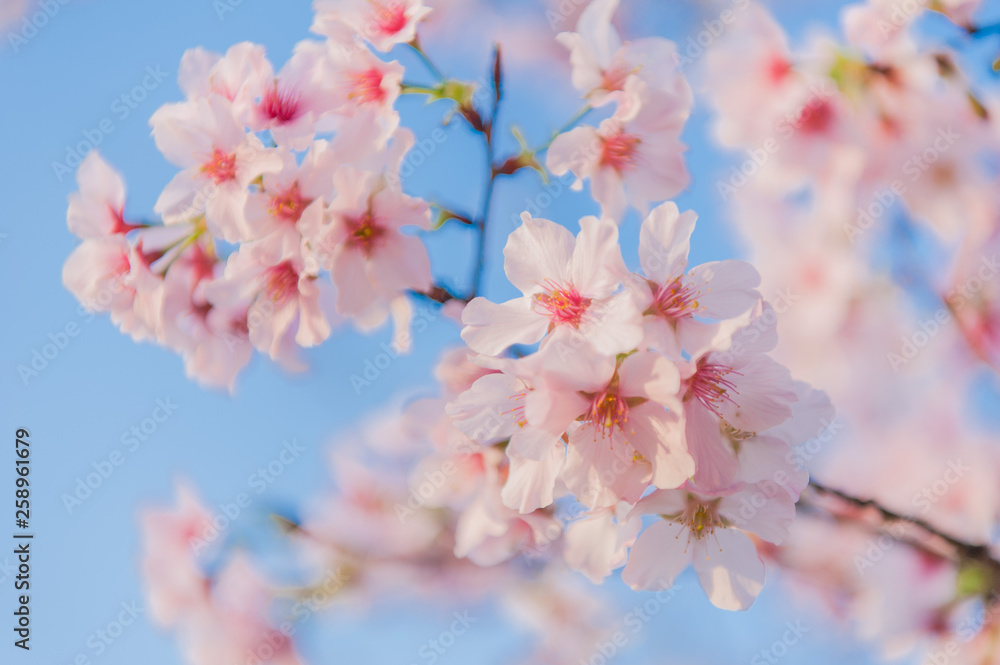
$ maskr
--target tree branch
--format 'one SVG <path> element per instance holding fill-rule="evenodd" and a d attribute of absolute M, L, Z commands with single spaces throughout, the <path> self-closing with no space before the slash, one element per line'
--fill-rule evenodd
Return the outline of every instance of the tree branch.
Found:
<path fill-rule="evenodd" d="M 875 510 L 883 522 L 901 523 L 914 526 L 933 538 L 937 538 L 951 548 L 954 554 L 953 560 L 959 563 L 966 562 L 974 562 L 982 564 L 991 570 L 996 576 L 996 582 L 1000 584 L 1000 562 L 991 555 L 990 548 L 986 544 L 969 543 L 942 531 L 937 527 L 922 519 L 902 514 L 886 507 L 873 499 L 859 498 L 837 489 L 829 487 L 812 479 L 809 485 L 819 494 L 834 497 L 855 508 Z M 948 558 L 916 541 L 903 540 L 901 541 L 930 554 L 940 557 Z"/>
<path fill-rule="evenodd" d="M 472 286 L 467 300 L 471 300 L 480 293 L 485 264 L 487 225 L 490 213 L 495 184 L 498 173 L 494 163 L 494 154 L 493 129 L 497 121 L 502 95 L 502 58 L 500 45 L 496 44 L 494 48 L 493 77 L 494 97 L 489 120 L 484 123 L 482 132 L 486 146 L 486 156 L 487 178 L 480 217 L 476 221 L 478 232 L 476 255 L 476 260 L 473 270 Z"/>

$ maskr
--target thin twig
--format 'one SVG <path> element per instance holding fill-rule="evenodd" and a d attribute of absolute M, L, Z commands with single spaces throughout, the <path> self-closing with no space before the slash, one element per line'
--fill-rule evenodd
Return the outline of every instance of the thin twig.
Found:
<path fill-rule="evenodd" d="M 856 497 L 840 490 L 829 487 L 815 480 L 810 480 L 810 486 L 818 493 L 835 497 L 854 507 L 872 509 L 878 513 L 883 521 L 904 523 L 917 527 L 929 535 L 937 538 L 949 545 L 954 551 L 958 560 L 963 561 L 974 561 L 986 565 L 996 573 L 1000 573 L 1000 562 L 993 558 L 988 545 L 970 543 L 946 533 L 923 519 L 902 514 L 887 508 L 875 500 Z"/>
<path fill-rule="evenodd" d="M 497 174 L 494 162 L 494 154 L 493 129 L 497 121 L 502 95 L 502 58 L 500 46 L 496 44 L 494 50 L 493 82 L 494 92 L 494 99 L 489 120 L 484 124 L 482 133 L 486 144 L 486 158 L 487 178 L 481 214 L 476 221 L 478 232 L 476 255 L 476 260 L 473 271 L 472 285 L 468 300 L 472 300 L 480 292 L 484 272 L 486 248 L 487 224 L 489 218 Z"/>

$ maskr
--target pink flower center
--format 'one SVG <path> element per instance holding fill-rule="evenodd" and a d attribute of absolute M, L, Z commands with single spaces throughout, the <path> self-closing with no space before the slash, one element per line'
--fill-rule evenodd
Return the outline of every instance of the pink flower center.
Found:
<path fill-rule="evenodd" d="M 726 377 L 731 374 L 740 375 L 731 368 L 720 364 L 701 363 L 694 375 L 688 381 L 688 395 L 697 398 L 705 408 L 710 410 L 721 418 L 720 406 L 725 401 L 738 406 L 730 395 L 730 391 L 738 395 L 737 386 Z"/>
<path fill-rule="evenodd" d="M 395 35 L 404 29 L 408 22 L 405 5 L 401 2 L 392 2 L 385 4 L 373 2 L 375 7 L 374 16 L 374 20 L 376 28 L 382 35 L 389 36 Z"/>
<path fill-rule="evenodd" d="M 112 276 L 118 278 L 122 278 L 128 274 L 131 270 L 131 263 L 128 253 L 122 252 L 115 263 L 111 273 Z"/>
<path fill-rule="evenodd" d="M 265 293 L 274 303 L 282 303 L 288 300 L 298 289 L 299 275 L 289 260 L 281 263 L 266 270 L 263 275 Z"/>
<path fill-rule="evenodd" d="M 203 325 L 207 325 L 207 319 L 213 308 L 212 304 L 207 301 L 203 303 L 192 303 L 191 312 Z"/>
<path fill-rule="evenodd" d="M 185 543 L 190 543 L 195 540 L 201 538 L 206 526 L 204 518 L 200 516 L 195 518 L 191 518 L 187 521 L 183 522 L 180 531 L 180 538 Z"/>
<path fill-rule="evenodd" d="M 550 282 L 547 286 L 550 291 L 534 294 L 534 301 L 543 309 L 554 324 L 559 325 L 570 325 L 577 329 L 591 304 L 591 299 L 584 297 L 573 287 L 563 288 Z"/>
<path fill-rule="evenodd" d="M 218 148 L 215 148 L 209 161 L 204 163 L 201 168 L 202 173 L 213 180 L 217 184 L 235 180 L 236 176 L 236 157 L 235 153 L 230 154 L 225 152 Z"/>
<path fill-rule="evenodd" d="M 600 161 L 601 166 L 608 166 L 620 172 L 630 169 L 635 165 L 636 149 L 642 140 L 625 132 L 603 139 L 602 151 Z"/>
<path fill-rule="evenodd" d="M 209 254 L 201 245 L 196 243 L 188 251 L 188 255 L 193 274 L 195 284 L 200 282 L 213 276 L 218 262 L 214 256 Z"/>
<path fill-rule="evenodd" d="M 143 245 L 143 241 L 141 238 L 135 246 L 135 253 L 142 265 L 148 268 L 155 262 L 164 256 L 166 250 L 162 249 L 146 250 Z"/>
<path fill-rule="evenodd" d="M 670 320 L 676 320 L 692 316 L 699 307 L 698 292 L 690 285 L 686 285 L 681 277 L 662 285 L 649 284 L 654 291 L 654 301 L 645 314 L 657 315 Z"/>
<path fill-rule="evenodd" d="M 305 208 L 312 203 L 312 200 L 306 198 L 301 194 L 298 182 L 295 182 L 287 189 L 273 196 L 270 201 L 268 208 L 269 212 L 275 217 L 282 221 L 294 224 L 298 222 Z"/>
<path fill-rule="evenodd" d="M 983 302 L 976 302 L 959 316 L 959 326 L 971 349 L 982 359 L 990 363 L 1000 345 L 1000 316 L 987 308 Z"/>
<path fill-rule="evenodd" d="M 347 219 L 347 224 L 350 234 L 347 240 L 348 244 L 353 247 L 359 248 L 364 252 L 366 256 L 370 256 L 372 252 L 376 247 L 379 240 L 385 233 L 385 229 L 379 226 L 373 216 L 369 211 L 354 219 Z"/>
<path fill-rule="evenodd" d="M 384 102 L 386 97 L 386 93 L 382 88 L 383 72 L 375 66 L 362 72 L 351 75 L 353 86 L 349 97 L 361 103 L 376 103 L 380 104 Z"/>
<path fill-rule="evenodd" d="M 593 400 L 589 409 L 584 415 L 584 420 L 593 424 L 596 433 L 600 433 L 601 438 L 609 438 L 616 427 L 621 431 L 625 431 L 625 427 L 628 423 L 629 407 L 625 399 L 620 396 L 615 392 L 607 391 L 597 395 Z"/>
<path fill-rule="evenodd" d="M 834 115 L 832 106 L 828 100 L 822 100 L 817 102 L 813 101 L 806 105 L 799 117 L 796 125 L 804 134 L 811 135 L 822 134 L 829 130 L 833 123 Z"/>
<path fill-rule="evenodd" d="M 680 522 L 688 527 L 690 536 L 698 540 L 702 539 L 713 534 L 716 528 L 726 528 L 726 524 L 719 514 L 718 509 L 719 499 L 706 503 L 689 494 L 687 505 L 680 517 Z"/>
<path fill-rule="evenodd" d="M 791 65 L 783 56 L 775 55 L 772 58 L 767 67 L 767 71 L 768 77 L 772 83 L 776 84 L 782 82 L 792 69 Z"/>
<path fill-rule="evenodd" d="M 124 209 L 116 209 L 109 204 L 107 205 L 108 211 L 114 222 L 113 226 L 110 232 L 112 234 L 123 234 L 142 227 L 142 225 L 135 225 L 127 223 L 124 219 Z"/>
<path fill-rule="evenodd" d="M 803 267 L 800 279 L 802 284 L 813 290 L 819 290 L 823 288 L 826 283 L 826 274 L 820 263 L 809 263 Z"/>
<path fill-rule="evenodd" d="M 277 82 L 266 92 L 261 103 L 261 110 L 265 117 L 279 125 L 286 124 L 294 120 L 299 116 L 301 109 L 299 93 L 293 89 L 279 89 Z"/>
<path fill-rule="evenodd" d="M 626 63 L 618 62 L 602 72 L 602 79 L 601 88 L 606 91 L 610 92 L 623 90 L 625 82 L 629 76 L 635 72 L 636 68 L 629 67 Z"/>
<path fill-rule="evenodd" d="M 247 310 L 229 320 L 228 323 L 229 332 L 239 340 L 248 341 L 250 329 L 248 315 L 249 311 Z"/>
<path fill-rule="evenodd" d="M 519 428 L 522 428 L 528 425 L 525 413 L 525 405 L 523 402 L 527 395 L 527 389 L 518 393 L 508 396 L 508 399 L 520 403 L 515 405 L 507 411 L 503 411 L 500 415 L 515 414 L 515 421 Z"/>

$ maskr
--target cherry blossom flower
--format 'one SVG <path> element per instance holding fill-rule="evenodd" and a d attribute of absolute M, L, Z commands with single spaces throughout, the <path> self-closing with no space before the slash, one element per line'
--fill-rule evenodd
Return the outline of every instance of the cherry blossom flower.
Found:
<path fill-rule="evenodd" d="M 627 550 L 633 546 L 642 528 L 641 518 L 628 515 L 632 506 L 622 503 L 616 506 L 592 511 L 569 525 L 566 529 L 564 558 L 570 567 L 584 573 L 594 584 L 599 584 L 614 570 L 626 564 Z"/>
<path fill-rule="evenodd" d="M 80 244 L 71 254 L 63 268 L 63 284 L 85 307 L 93 311 L 119 311 L 131 307 L 135 293 L 126 286 L 125 279 L 131 268 L 129 260 L 130 246 L 121 235 L 88 239 Z"/>
<path fill-rule="evenodd" d="M 695 473 L 694 462 L 685 447 L 678 420 L 676 394 L 680 379 L 676 367 L 668 358 L 647 352 L 634 353 L 622 360 L 609 356 L 600 356 L 585 348 L 570 357 L 563 357 L 552 347 L 546 354 L 541 375 L 525 402 L 525 414 L 529 424 L 556 437 L 566 436 L 569 444 L 562 479 L 580 502 L 592 508 L 612 507 L 620 500 L 636 502 L 649 483 L 662 488 L 678 487 Z M 512 453 L 535 459 L 548 451 L 533 449 L 511 449 Z"/>
<path fill-rule="evenodd" d="M 206 290 L 211 291 L 213 282 L 223 277 L 224 263 L 214 257 L 200 244 L 195 244 L 172 264 L 164 279 L 163 324 L 160 341 L 183 356 L 187 375 L 205 385 L 226 388 L 232 393 L 237 375 L 249 362 L 253 348 L 249 342 L 247 325 L 248 303 L 218 305 L 210 302 L 205 295 Z"/>
<path fill-rule="evenodd" d="M 495 356 L 512 344 L 534 344 L 551 332 L 560 339 L 576 334 L 605 353 L 618 353 L 636 349 L 641 337 L 637 311 L 626 294 L 616 294 L 626 272 L 618 244 L 618 234 L 614 224 L 589 217 L 580 220 L 581 230 L 576 238 L 564 227 L 545 219 L 535 219 L 524 212 L 521 226 L 511 234 L 504 250 L 505 270 L 509 280 L 523 293 L 522 297 L 498 304 L 481 297 L 474 298 L 463 312 L 463 338 L 474 351 Z"/>
<path fill-rule="evenodd" d="M 248 250 L 242 249 L 229 255 L 223 278 L 205 289 L 208 299 L 225 307 L 231 304 L 248 303 L 247 319 L 248 337 L 253 346 L 292 369 L 298 369 L 300 364 L 295 355 L 295 346 L 310 347 L 319 344 L 330 335 L 331 325 L 318 277 L 307 270 L 306 262 L 298 248 L 291 248 L 276 262 L 268 262 Z"/>
<path fill-rule="evenodd" d="M 423 0 L 317 0 L 314 4 L 316 15 L 312 30 L 317 33 L 330 36 L 339 36 L 344 26 L 349 29 L 380 51 L 388 51 L 395 45 L 412 42 L 416 37 L 417 26 L 432 9 L 424 6 Z"/>
<path fill-rule="evenodd" d="M 314 142 L 300 163 L 295 154 L 289 151 L 280 152 L 282 163 L 280 170 L 262 175 L 260 190 L 250 194 L 245 213 L 250 242 L 245 245 L 248 250 L 260 256 L 266 262 L 277 263 L 280 257 L 300 250 L 303 240 L 302 229 L 320 227 L 323 222 L 326 201 L 333 191 L 333 177 L 340 163 L 336 150 L 326 141 L 320 140 Z"/>
<path fill-rule="evenodd" d="M 511 470 L 502 497 L 506 505 L 524 513 L 552 504 L 562 483 L 584 504 L 597 509 L 614 505 L 621 499 L 637 501 L 649 483 L 664 487 L 678 487 L 694 473 L 694 464 L 684 447 L 676 412 L 668 412 L 666 407 L 678 408 L 676 394 L 680 384 L 676 367 L 667 357 L 645 352 L 633 353 L 623 360 L 600 355 L 586 346 L 565 355 L 553 344 L 544 351 L 508 367 L 504 373 L 484 376 L 448 406 L 448 413 L 469 436 L 484 443 L 506 441 Z"/>
<path fill-rule="evenodd" d="M 250 111 L 263 81 L 271 75 L 272 69 L 263 46 L 243 41 L 229 48 L 224 56 L 199 47 L 186 51 L 181 60 L 178 76 L 178 85 L 189 101 L 219 95 L 232 104 L 234 116 L 243 121 Z"/>
<path fill-rule="evenodd" d="M 338 114 L 349 117 L 367 113 L 365 122 L 377 124 L 379 128 L 378 142 L 383 143 L 399 126 L 399 116 L 394 107 L 401 91 L 403 68 L 397 61 L 385 62 L 364 47 L 345 47 L 331 41 L 321 74 L 331 100 L 330 104 Z"/>
<path fill-rule="evenodd" d="M 382 173 L 344 167 L 335 172 L 334 183 L 337 194 L 325 213 L 332 221 L 319 224 L 312 223 L 303 231 L 308 238 L 307 251 L 322 268 L 330 270 L 332 279 L 337 288 L 337 309 L 340 314 L 357 320 L 362 327 L 378 326 L 385 320 L 390 305 L 404 296 L 408 290 L 425 291 L 432 285 L 429 261 L 426 250 L 418 237 L 401 233 L 401 228 L 409 226 L 427 229 L 430 223 L 429 209 L 425 203 L 406 195 L 388 183 Z"/>
<path fill-rule="evenodd" d="M 289 636 L 273 625 L 269 618 L 269 611 L 276 594 L 245 555 L 237 555 L 227 563 L 216 579 L 211 594 L 211 602 L 205 611 L 194 615 L 182 626 L 181 635 L 182 649 L 187 660 L 194 665 L 206 665 L 223 662 L 237 662 L 246 658 L 250 654 L 275 665 L 302 665 Z"/>
<path fill-rule="evenodd" d="M 745 316 L 719 324 L 714 339 L 702 349 L 691 349 L 691 359 L 681 365 L 682 388 L 679 395 L 684 404 L 684 428 L 687 447 L 695 459 L 696 471 L 694 478 L 700 487 L 714 491 L 731 486 L 737 479 L 739 467 L 735 444 L 742 439 L 780 425 L 792 416 L 792 405 L 797 399 L 795 388 L 787 369 L 766 355 L 778 341 L 774 326 L 776 319 L 770 306 L 760 304 Z"/>
<path fill-rule="evenodd" d="M 637 75 L 650 86 L 660 90 L 671 91 L 680 97 L 692 97 L 687 83 L 676 67 L 679 59 L 674 43 L 662 38 L 646 38 L 623 44 L 610 19 L 618 8 L 619 0 L 595 0 L 589 4 L 580 16 L 576 33 L 560 33 L 556 38 L 571 51 L 572 77 L 574 87 L 581 91 L 594 106 L 601 106 L 614 99 L 613 93 L 624 90 L 627 78 Z"/>
<path fill-rule="evenodd" d="M 324 85 L 323 70 L 327 55 L 327 45 L 311 41 L 302 41 L 296 45 L 293 55 L 276 75 L 272 72 L 269 62 L 251 88 L 255 102 L 250 112 L 247 124 L 256 131 L 268 130 L 276 145 L 302 151 L 308 148 L 318 126 L 322 126 L 323 118 L 333 110 L 334 100 Z"/>
<path fill-rule="evenodd" d="M 764 489 L 752 486 L 738 492 L 723 496 L 701 493 L 695 487 L 672 490 L 659 490 L 642 499 L 631 513 L 637 515 L 658 515 L 661 519 L 642 532 L 630 550 L 628 562 L 623 572 L 623 580 L 635 590 L 661 590 L 671 587 L 678 574 L 689 565 L 693 566 L 710 601 L 719 608 L 731 610 L 747 610 L 764 587 L 765 567 L 748 533 L 778 545 L 784 540 L 795 514 L 794 502 L 782 492 L 769 496 Z"/>
<path fill-rule="evenodd" d="M 542 511 L 518 512 L 506 506 L 501 498 L 502 473 L 506 470 L 500 461 L 504 453 L 495 449 L 489 449 L 483 452 L 482 472 L 478 476 L 478 489 L 472 501 L 460 512 L 455 533 L 455 557 L 468 558 L 477 565 L 490 566 L 507 560 L 518 553 L 547 546 L 561 531 L 559 524 L 549 513 Z"/>
<path fill-rule="evenodd" d="M 194 101 L 162 107 L 150 120 L 157 146 L 170 162 L 185 169 L 168 184 L 155 205 L 155 210 L 168 222 L 188 219 L 202 212 L 212 233 L 232 242 L 248 239 L 249 234 L 244 212 L 248 197 L 248 186 L 263 174 L 277 172 L 282 166 L 280 155 L 274 149 L 266 149 L 255 135 L 246 133 L 234 116 L 231 106 L 221 97 L 214 96 Z"/>
<path fill-rule="evenodd" d="M 553 174 L 561 176 L 571 171 L 577 178 L 576 188 L 580 188 L 583 179 L 590 179 L 592 196 L 601 205 L 603 217 L 620 221 L 629 204 L 645 216 L 651 203 L 671 198 L 683 190 L 690 180 L 683 157 L 686 147 L 679 138 L 690 111 L 691 97 L 689 90 L 682 94 L 653 88 L 637 77 L 631 77 L 626 82 L 624 91 L 616 94 L 619 103 L 614 115 L 597 127 L 578 127 L 558 136 L 547 152 L 546 165 Z"/>
<path fill-rule="evenodd" d="M 156 257 L 143 253 L 141 243 L 133 247 L 119 234 L 86 240 L 74 250 L 63 267 L 63 284 L 90 311 L 110 311 L 112 321 L 137 341 L 155 338 L 160 322 L 160 304 L 162 300 L 162 278 L 151 272 L 150 265 Z"/>
<path fill-rule="evenodd" d="M 761 299 L 756 289 L 761 279 L 751 264 L 737 260 L 716 261 L 696 266 L 689 271 L 687 267 L 691 236 L 697 217 L 691 210 L 681 214 L 674 203 L 668 202 L 654 209 L 644 221 L 641 229 L 639 254 L 644 276 L 631 280 L 628 284 L 644 317 L 645 345 L 655 348 L 679 360 L 683 349 L 698 349 L 707 341 L 705 337 L 713 329 L 701 319 L 729 320 L 746 312 Z"/>
<path fill-rule="evenodd" d="M 198 564 L 196 548 L 212 527 L 211 516 L 189 486 L 180 483 L 176 489 L 177 506 L 173 509 L 146 509 L 140 517 L 143 542 L 142 571 L 151 617 L 162 626 L 173 626 L 193 610 L 204 609 L 208 604 L 209 581 Z"/>
<path fill-rule="evenodd" d="M 126 222 L 124 218 L 125 196 L 125 186 L 120 174 L 107 164 L 97 151 L 93 150 L 85 158 L 78 169 L 77 176 L 79 191 L 70 195 L 67 216 L 67 221 L 70 231 L 81 238 L 98 238 L 110 235 L 127 233 L 141 226 Z"/>
<path fill-rule="evenodd" d="M 706 75 L 713 82 L 708 91 L 712 107 L 730 110 L 716 117 L 716 135 L 723 145 L 759 148 L 775 131 L 775 118 L 798 82 L 794 61 L 785 31 L 762 5 L 751 1 L 739 14 L 737 20 L 705 55 Z M 744 104 L 752 104 L 758 113 L 738 113 L 735 109 L 742 109 Z"/>

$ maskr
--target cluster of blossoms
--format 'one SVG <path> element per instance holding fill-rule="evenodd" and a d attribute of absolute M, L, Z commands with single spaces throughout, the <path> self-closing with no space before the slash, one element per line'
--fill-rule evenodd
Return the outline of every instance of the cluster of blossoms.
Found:
<path fill-rule="evenodd" d="M 406 464 L 411 464 L 416 448 L 400 447 L 401 432 L 393 428 L 393 449 L 371 463 L 341 454 L 331 460 L 339 492 L 315 501 L 300 524 L 278 519 L 295 554 L 278 567 L 262 564 L 261 547 L 276 559 L 269 545 L 254 545 L 254 555 L 231 548 L 232 541 L 256 539 L 229 521 L 224 510 L 212 511 L 185 484 L 178 487 L 175 507 L 145 510 L 141 516 L 144 555 L 141 561 L 149 611 L 154 622 L 175 632 L 185 661 L 197 665 L 225 663 L 266 663 L 298 665 L 306 662 L 297 643 L 313 629 L 309 622 L 317 615 L 350 616 L 360 606 L 414 604 L 451 611 L 456 635 L 462 635 L 494 604 L 534 642 L 534 654 L 520 662 L 544 664 L 577 662 L 597 640 L 607 639 L 606 628 L 612 621 L 605 604 L 580 582 L 543 566 L 528 570 L 512 561 L 509 565 L 484 567 L 454 556 L 456 517 L 429 506 L 417 505 L 407 489 Z M 387 432 L 363 432 L 359 438 L 366 447 L 378 447 Z M 405 426 L 409 416 L 402 416 L 393 426 Z M 398 519 L 404 509 L 408 519 Z"/>
<path fill-rule="evenodd" d="M 755 289 L 759 278 L 751 265 L 732 259 L 688 268 L 689 241 L 696 217 L 668 202 L 654 209 L 642 224 L 639 253 L 642 274 L 629 274 L 622 258 L 615 221 L 584 218 L 577 238 L 562 226 L 526 215 L 504 249 L 506 274 L 524 296 L 499 305 L 478 297 L 463 312 L 463 337 L 475 355 L 470 361 L 490 370 L 447 406 L 455 425 L 472 441 L 495 448 L 494 508 L 486 516 L 499 525 L 529 521 L 540 532 L 553 505 L 565 497 L 578 503 L 582 516 L 567 527 L 565 559 L 598 581 L 626 562 L 626 550 L 634 544 L 623 578 L 635 589 L 665 589 L 692 560 L 713 603 L 726 609 L 746 609 L 763 584 L 764 567 L 746 533 L 780 544 L 795 514 L 794 505 L 809 479 L 790 456 L 792 446 L 815 434 L 829 406 L 822 395 L 792 380 L 788 371 L 767 355 L 777 341 L 774 313 Z M 497 357 L 509 345 L 540 343 L 537 352 L 518 359 Z M 642 514 L 658 515 L 660 521 L 639 536 Z"/>
<path fill-rule="evenodd" d="M 555 176 L 572 172 L 577 178 L 574 188 L 580 188 L 584 179 L 590 180 L 591 196 L 600 204 L 603 217 L 620 220 L 629 205 L 646 214 L 650 203 L 672 198 L 687 186 L 689 178 L 683 159 L 684 145 L 678 140 L 694 101 L 690 86 L 677 67 L 679 60 L 675 44 L 667 39 L 654 37 L 623 43 L 611 22 L 620 0 L 595 0 L 581 13 L 576 32 L 558 34 L 558 40 L 570 50 L 573 86 L 584 94 L 588 109 L 615 103 L 614 113 L 597 127 L 578 127 L 556 137 L 547 153 L 546 165 Z"/>
<path fill-rule="evenodd" d="M 299 662 L 293 638 L 274 616 L 316 612 L 331 599 L 389 598 L 404 588 L 431 596 L 442 587 L 471 598 L 497 597 L 538 622 L 540 663 L 578 662 L 600 632 L 600 610 L 561 574 L 568 567 L 599 583 L 616 570 L 633 590 L 666 590 L 690 563 L 712 604 L 728 610 L 748 609 L 764 586 L 766 560 L 786 569 L 839 613 L 848 608 L 889 653 L 904 653 L 920 643 L 979 662 L 1000 630 L 995 591 L 1000 568 L 988 546 L 1000 515 L 999 460 L 987 433 L 968 425 L 969 396 L 985 367 L 1000 368 L 1000 292 L 994 248 L 1000 247 L 994 158 L 1000 155 L 999 105 L 961 72 L 959 54 L 916 38 L 927 22 L 969 38 L 977 2 L 870 1 L 843 11 L 846 45 L 821 36 L 795 52 L 778 23 L 760 5 L 744 3 L 700 64 L 719 142 L 748 156 L 717 183 L 763 270 L 737 259 L 687 265 L 697 215 L 668 202 L 690 182 L 680 137 L 694 102 L 675 44 L 659 37 L 623 42 L 612 22 L 619 0 L 591 0 L 573 31 L 559 34 L 584 111 L 546 146 L 494 161 L 496 111 L 502 95 L 500 54 L 494 58 L 492 113 L 477 111 L 473 86 L 444 78 L 432 88 L 403 84 L 403 66 L 382 56 L 406 44 L 424 58 L 416 32 L 430 10 L 419 0 L 317 0 L 313 30 L 326 40 L 302 42 L 277 74 L 259 46 L 241 43 L 222 55 L 192 49 L 182 61 L 180 83 L 187 100 L 160 108 L 151 121 L 157 146 L 181 170 L 156 202 L 160 225 L 127 217 L 123 179 L 94 152 L 82 164 L 67 218 L 82 242 L 64 269 L 64 283 L 88 308 L 104 311 L 135 340 L 152 339 L 181 353 L 192 378 L 229 389 L 255 348 L 291 369 L 302 366 L 296 348 L 321 344 L 341 318 L 369 331 L 392 317 L 402 341 L 415 296 L 441 304 L 462 323 L 463 348 L 449 351 L 437 367 L 438 395 L 405 405 L 359 446 L 389 458 L 388 469 L 359 455 L 334 458 L 338 492 L 284 528 L 324 600 L 290 607 L 251 558 L 226 551 L 226 537 L 201 551 L 215 519 L 184 489 L 177 510 L 146 513 L 144 565 L 155 619 L 178 630 L 190 662 Z M 503 248 L 505 276 L 522 295 L 499 304 L 478 294 L 479 276 L 467 298 L 435 283 L 420 230 L 432 230 L 430 205 L 403 192 L 401 170 L 415 137 L 402 125 L 394 104 L 406 92 L 447 100 L 486 144 L 492 162 L 484 214 L 478 218 L 440 208 L 439 221 L 457 220 L 485 236 L 494 179 L 531 167 L 586 184 L 601 214 L 578 220 L 579 231 L 525 213 Z M 641 220 L 637 264 L 620 250 L 619 227 L 634 209 Z M 969 615 L 985 600 L 987 616 L 968 631 Z M 575 124 L 592 111 L 607 116 L 596 126 Z M 807 464 L 838 491 L 810 481 Z M 916 269 L 946 254 L 940 269 Z M 801 499 L 810 515 L 795 519 Z"/>
<path fill-rule="evenodd" d="M 968 50 L 987 30 L 973 25 L 978 2 L 896 2 L 872 0 L 842 10 L 843 40 L 817 36 L 795 50 L 778 22 L 764 8 L 752 4 L 706 58 L 704 74 L 717 137 L 724 146 L 745 151 L 745 159 L 717 182 L 717 190 L 728 202 L 761 270 L 763 293 L 774 294 L 783 334 L 775 356 L 827 390 L 839 410 L 824 432 L 794 452 L 820 481 L 856 496 L 875 500 L 891 514 L 829 496 L 810 496 L 811 510 L 798 519 L 788 542 L 767 555 L 794 574 L 796 588 L 852 622 L 889 657 L 925 653 L 928 662 L 996 663 L 998 551 L 993 545 L 1000 513 L 996 480 L 1000 467 L 990 399 L 983 394 L 1000 366 L 999 200 L 995 165 L 1000 152 L 996 89 L 972 66 L 966 74 L 961 64 L 980 60 Z"/>
<path fill-rule="evenodd" d="M 427 10 L 398 4 L 334 4 L 319 12 L 315 27 L 327 40 L 300 42 L 288 62 L 276 73 L 260 45 L 236 44 L 224 56 L 195 48 L 184 55 L 178 80 L 186 100 L 160 108 L 150 120 L 156 145 L 170 162 L 183 169 L 165 188 L 155 206 L 163 224 L 142 223 L 126 216 L 123 179 L 94 151 L 78 169 L 79 191 L 70 199 L 69 229 L 85 240 L 65 264 L 64 283 L 89 309 L 110 312 L 113 321 L 136 340 L 155 340 L 183 355 L 188 374 L 206 385 L 230 387 L 255 348 L 293 371 L 302 365 L 295 349 L 323 343 L 335 323 L 346 318 L 365 331 L 381 325 L 392 315 L 399 330 L 405 330 L 411 309 L 406 293 L 431 289 L 430 263 L 422 242 L 403 228 L 425 229 L 431 224 L 428 204 L 402 193 L 399 169 L 415 137 L 400 125 L 394 104 L 401 90 L 402 65 L 381 60 L 367 45 L 384 50 L 413 39 L 416 23 Z M 368 43 L 350 29 L 359 22 L 367 26 Z"/>

